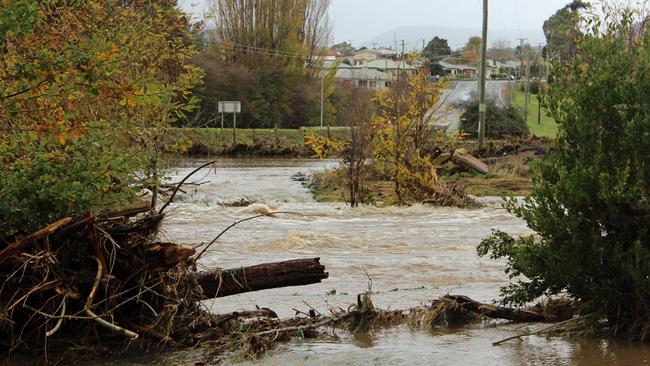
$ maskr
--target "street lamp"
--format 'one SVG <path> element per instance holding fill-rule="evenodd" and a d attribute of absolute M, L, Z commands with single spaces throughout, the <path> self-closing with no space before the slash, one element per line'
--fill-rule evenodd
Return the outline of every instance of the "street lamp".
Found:
<path fill-rule="evenodd" d="M 320 110 L 320 126 L 322 129 L 323 125 L 323 118 L 324 110 L 323 112 L 324 104 L 324 79 L 326 75 L 326 73 L 323 73 L 321 77 L 321 91 Z"/>

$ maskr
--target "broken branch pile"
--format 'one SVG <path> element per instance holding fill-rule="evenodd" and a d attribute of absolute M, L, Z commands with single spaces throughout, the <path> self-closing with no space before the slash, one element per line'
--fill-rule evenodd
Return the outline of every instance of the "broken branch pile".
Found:
<path fill-rule="evenodd" d="M 68 217 L 8 245 L 0 250 L 0 278 L 3 284 L 0 290 L 0 346 L 5 350 L 40 348 L 47 342 L 51 345 L 68 341 L 82 344 L 93 340 L 120 339 L 135 340 L 142 336 L 168 343 L 175 343 L 173 338 L 182 339 L 195 327 L 210 324 L 197 303 L 203 294 L 195 281 L 184 273 L 192 270 L 190 258 L 194 253 L 194 249 L 150 239 L 164 216 L 156 215 L 134 220 L 123 217 L 104 217 L 88 214 L 81 217 Z"/>
<path fill-rule="evenodd" d="M 25 236 L 0 249 L 0 349 L 2 353 L 28 350 L 61 349 L 70 344 L 90 347 L 116 341 L 136 342 L 140 345 L 163 344 L 167 346 L 192 345 L 201 340 L 195 334 L 204 334 L 209 329 L 219 329 L 220 318 L 203 310 L 200 300 L 271 288 L 316 283 L 328 277 L 318 258 L 288 261 L 220 271 L 197 272 L 195 264 L 196 249 L 155 240 L 155 233 L 164 216 L 160 214 L 137 218 L 129 217 L 139 211 L 128 209 L 123 216 L 87 214 L 83 216 L 64 218 L 30 235 Z"/>

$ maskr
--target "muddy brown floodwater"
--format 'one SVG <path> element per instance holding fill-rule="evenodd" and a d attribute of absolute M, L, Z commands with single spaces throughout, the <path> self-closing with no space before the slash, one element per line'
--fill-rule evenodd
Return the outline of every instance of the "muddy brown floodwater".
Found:
<path fill-rule="evenodd" d="M 253 308 L 257 305 L 274 309 L 282 318 L 294 315 L 294 308 L 308 310 L 306 303 L 324 313 L 330 307 L 346 307 L 355 302 L 356 294 L 369 289 L 368 275 L 372 280 L 373 301 L 378 307 L 403 309 L 426 303 L 447 293 L 462 294 L 487 303 L 499 297 L 499 287 L 507 283 L 502 263 L 477 257 L 476 247 L 494 228 L 518 235 L 531 232 L 524 223 L 500 208 L 500 199 L 485 199 L 486 208 L 474 210 L 417 206 L 405 208 L 385 208 L 365 207 L 352 209 L 342 204 L 316 203 L 301 183 L 290 179 L 295 173 L 308 173 L 334 166 L 337 162 L 291 159 L 220 159 L 215 169 L 202 171 L 194 178 L 206 183 L 190 189 L 174 203 L 163 229 L 164 236 L 175 242 L 193 244 L 209 241 L 233 221 L 268 210 L 297 212 L 303 215 L 281 215 L 263 218 L 241 224 L 222 237 L 200 263 L 207 268 L 225 268 L 304 257 L 320 257 L 331 277 L 318 285 L 277 289 L 239 295 L 204 303 L 208 308 L 220 313 Z M 650 349 L 643 345 L 594 340 L 572 340 L 535 336 L 493 347 L 490 343 L 529 329 L 538 329 L 539 325 L 511 325 L 488 323 L 455 330 L 417 331 L 402 326 L 368 335 L 352 336 L 341 332 L 330 340 L 297 340 L 281 346 L 253 364 L 276 365 L 576 365 L 650 365 Z M 203 161 L 185 160 L 176 163 L 171 172 L 175 182 Z M 243 200 L 256 202 L 246 207 L 229 207 L 225 204 Z"/>

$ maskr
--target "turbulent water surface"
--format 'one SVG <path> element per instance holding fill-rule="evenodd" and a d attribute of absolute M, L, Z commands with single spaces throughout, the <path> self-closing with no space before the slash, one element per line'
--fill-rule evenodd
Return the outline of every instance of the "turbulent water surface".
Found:
<path fill-rule="evenodd" d="M 333 161 L 273 159 L 222 159 L 214 169 L 199 172 L 193 180 L 203 183 L 187 189 L 171 208 L 163 230 L 169 240 L 193 245 L 210 240 L 233 221 L 270 210 L 296 213 L 266 217 L 246 222 L 227 232 L 201 260 L 201 266 L 227 268 L 304 257 L 320 257 L 331 276 L 322 283 L 304 287 L 284 288 L 238 295 L 206 303 L 216 313 L 253 308 L 257 305 L 272 308 L 282 317 L 294 316 L 295 309 L 307 311 L 311 306 L 325 313 L 329 307 L 348 307 L 371 283 L 374 304 L 383 308 L 406 308 L 426 303 L 446 293 L 463 294 L 485 302 L 498 298 L 498 288 L 507 283 L 501 263 L 476 256 L 478 242 L 496 228 L 515 234 L 525 234 L 531 232 L 524 223 L 503 210 L 498 199 L 485 200 L 486 208 L 470 210 L 417 206 L 405 208 L 349 208 L 342 204 L 316 203 L 300 182 L 291 179 L 296 173 L 308 173 L 336 165 Z M 326 341 L 296 341 L 280 347 L 255 363 L 260 364 L 360 365 L 373 364 L 400 365 L 650 365 L 650 352 L 645 346 L 599 341 L 571 341 L 561 338 L 531 337 L 494 347 L 491 342 L 541 326 L 483 324 L 457 330 L 417 331 L 399 327 L 369 335 L 355 336 L 341 334 Z M 175 162 L 172 176 L 176 182 L 199 164 L 199 159 Z M 243 207 L 231 207 L 232 202 L 254 202 Z"/>

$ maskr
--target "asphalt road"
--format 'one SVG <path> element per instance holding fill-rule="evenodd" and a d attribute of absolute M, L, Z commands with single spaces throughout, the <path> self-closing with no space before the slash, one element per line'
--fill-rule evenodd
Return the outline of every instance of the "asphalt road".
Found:
<path fill-rule="evenodd" d="M 474 99 L 477 99 L 478 81 L 455 81 L 451 83 L 450 88 L 444 91 L 440 102 L 429 114 L 429 120 L 432 125 L 445 128 L 445 132 L 449 135 L 458 133 L 460 126 L 460 118 L 462 111 L 458 104 Z M 492 101 L 501 106 L 505 106 L 504 94 L 507 90 L 508 81 L 496 80 L 491 80 L 486 82 L 486 98 L 490 101 Z"/>

